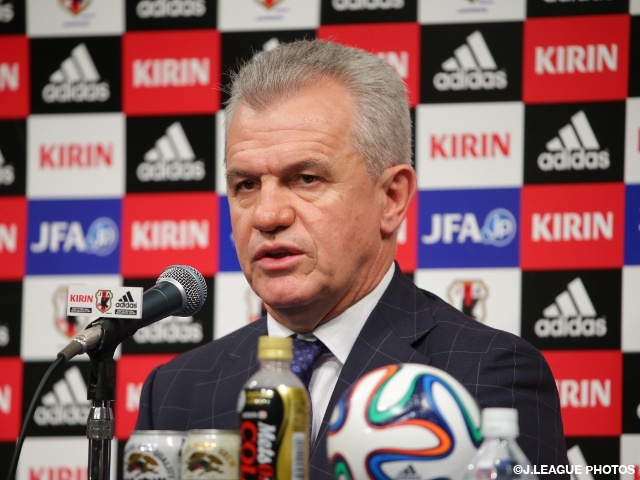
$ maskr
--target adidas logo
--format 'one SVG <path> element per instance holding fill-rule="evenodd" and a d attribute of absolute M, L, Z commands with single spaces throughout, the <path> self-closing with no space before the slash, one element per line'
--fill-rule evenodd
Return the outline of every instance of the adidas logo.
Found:
<path fill-rule="evenodd" d="M 466 43 L 454 50 L 454 55 L 441 64 L 443 71 L 435 75 L 433 81 L 434 87 L 440 91 L 485 90 L 505 89 L 508 84 L 506 72 L 498 69 L 494 59 L 480 31 L 475 31 L 466 38 Z"/>
<path fill-rule="evenodd" d="M 100 81 L 100 76 L 85 44 L 81 43 L 73 49 L 70 56 L 61 63 L 60 68 L 49 77 L 49 83 L 42 89 L 42 98 L 47 103 L 59 103 L 106 102 L 110 97 L 109 83 Z"/>
<path fill-rule="evenodd" d="M 555 337 L 601 337 L 607 334 L 607 323 L 605 317 L 598 317 L 594 307 L 581 279 L 577 277 L 567 285 L 567 289 L 556 297 L 555 302 L 543 310 L 543 317 L 535 322 L 534 329 L 535 333 L 539 338 Z"/>
<path fill-rule="evenodd" d="M 155 146 L 144 155 L 144 160 L 137 168 L 136 173 L 137 177 L 141 182 L 162 181 L 198 181 L 203 179 L 206 173 L 205 166 L 203 160 L 197 160 L 183 128 L 179 122 L 175 122 L 166 129 L 166 134 L 156 141 Z"/>
<path fill-rule="evenodd" d="M 597 139 L 583 110 L 571 116 L 571 122 L 560 129 L 557 136 L 550 140 L 546 145 L 547 151 L 539 155 L 537 162 L 540 169 L 544 171 L 557 170 L 561 171 L 570 170 L 594 170 L 599 169 L 604 170 L 609 168 L 610 164 L 609 152 L 601 149 Z"/>
<path fill-rule="evenodd" d="M 75 366 L 66 371 L 65 376 L 54 384 L 52 390 L 41 398 L 42 405 L 37 407 L 34 414 L 34 421 L 40 426 L 68 426 L 85 425 L 90 409 L 90 403 L 87 399 L 87 387 L 80 371 L 79 367 Z"/>
<path fill-rule="evenodd" d="M 1 150 L 0 153 L 0 186 L 5 185 L 11 185 L 15 180 L 15 176 L 14 167 L 11 165 L 7 165 Z"/>
<path fill-rule="evenodd" d="M 138 305 L 134 300 L 132 295 L 130 291 L 126 291 L 128 292 L 120 298 L 116 303 L 116 308 L 125 308 L 136 309 Z"/>
<path fill-rule="evenodd" d="M 200 17 L 206 14 L 207 9 L 205 0 L 141 0 L 136 7 L 136 13 L 139 18 L 164 18 L 169 17 L 173 18 L 180 17 Z"/>
<path fill-rule="evenodd" d="M 415 468 L 411 464 L 403 470 L 398 473 L 394 478 L 394 480 L 421 480 L 421 475 L 416 472 Z"/>

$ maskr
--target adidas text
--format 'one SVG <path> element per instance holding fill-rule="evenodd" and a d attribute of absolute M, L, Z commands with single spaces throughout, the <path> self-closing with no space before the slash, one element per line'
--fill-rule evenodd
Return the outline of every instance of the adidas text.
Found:
<path fill-rule="evenodd" d="M 15 176 L 14 167 L 10 165 L 6 165 L 4 166 L 0 166 L 0 185 L 12 185 L 15 180 Z"/>
<path fill-rule="evenodd" d="M 563 316 L 555 319 L 543 318 L 537 320 L 534 326 L 534 330 L 537 336 L 541 338 L 554 337 L 554 338 L 565 337 L 601 337 L 607 334 L 607 321 L 603 318 L 587 318 L 579 317 L 568 318 Z"/>
<path fill-rule="evenodd" d="M 39 426 L 58 426 L 65 425 L 70 426 L 85 425 L 90 410 L 90 406 L 76 405 L 54 405 L 50 406 L 40 406 L 36 408 L 33 419 Z"/>
<path fill-rule="evenodd" d="M 5 325 L 0 325 L 0 347 L 4 347 L 8 345 L 9 343 L 11 338 L 9 328 Z"/>
<path fill-rule="evenodd" d="M 455 72 L 442 72 L 438 73 L 434 76 L 433 83 L 434 87 L 440 91 L 482 90 L 492 90 L 496 89 L 500 90 L 506 88 L 508 84 L 506 72 L 501 70 L 497 71 L 486 71 L 476 70 L 468 71 L 460 70 Z"/>
<path fill-rule="evenodd" d="M 176 317 L 170 317 L 166 321 L 155 323 L 143 329 L 139 329 L 133 337 L 134 341 L 139 344 L 147 344 L 170 343 L 177 344 L 198 343 L 203 340 L 202 324 L 192 321 L 188 323 L 183 320 L 177 320 Z"/>
<path fill-rule="evenodd" d="M 115 305 L 115 307 L 119 308 L 134 309 L 138 308 L 138 306 L 137 302 L 117 302 Z"/>
<path fill-rule="evenodd" d="M 3 5 L 0 5 L 0 22 L 5 23 L 11 22 L 12 21 L 14 17 L 14 13 L 13 6 L 12 4 L 7 4 Z"/>
<path fill-rule="evenodd" d="M 137 168 L 136 173 L 137 177 L 141 182 L 164 181 L 191 181 L 189 180 L 199 181 L 203 179 L 206 173 L 205 166 L 203 161 L 198 160 L 193 162 L 188 163 L 179 161 L 156 163 L 148 162 L 141 163 Z"/>
<path fill-rule="evenodd" d="M 42 91 L 42 98 L 47 103 L 59 103 L 106 102 L 110 97 L 110 90 L 108 82 L 77 82 L 75 83 L 67 82 L 59 84 L 48 83 Z"/>
<path fill-rule="evenodd" d="M 379 10 L 400 9 L 405 6 L 404 0 L 332 0 L 332 5 L 335 10 L 340 11 L 344 11 L 349 10 L 353 11 L 362 10 Z"/>
<path fill-rule="evenodd" d="M 559 171 L 574 170 L 607 170 L 610 166 L 610 159 L 609 152 L 604 150 L 600 151 L 587 151 L 582 149 L 575 151 L 563 150 L 559 152 L 550 153 L 546 152 L 539 155 L 537 162 L 539 168 L 544 171 L 550 171 L 555 170 Z"/>
<path fill-rule="evenodd" d="M 205 0 L 141 0 L 136 7 L 136 14 L 141 18 L 190 17 L 201 17 L 207 12 Z"/>

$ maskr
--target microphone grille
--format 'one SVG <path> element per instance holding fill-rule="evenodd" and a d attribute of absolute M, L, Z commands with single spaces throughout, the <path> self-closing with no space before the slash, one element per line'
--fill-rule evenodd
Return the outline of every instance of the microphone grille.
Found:
<path fill-rule="evenodd" d="M 173 265 L 166 268 L 158 278 L 158 282 L 164 279 L 171 279 L 180 284 L 184 290 L 186 295 L 186 302 L 180 312 L 175 315 L 179 316 L 189 316 L 193 315 L 199 311 L 205 302 L 207 294 L 207 286 L 204 278 L 199 271 L 192 267 L 185 265 Z"/>

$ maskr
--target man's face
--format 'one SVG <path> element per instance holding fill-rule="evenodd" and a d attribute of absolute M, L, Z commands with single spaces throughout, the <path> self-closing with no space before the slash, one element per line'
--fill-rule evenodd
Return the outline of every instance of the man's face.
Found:
<path fill-rule="evenodd" d="M 235 244 L 242 269 L 251 286 L 281 323 L 299 331 L 309 329 L 340 312 L 369 292 L 379 279 L 377 268 L 381 254 L 380 218 L 384 203 L 384 190 L 369 180 L 363 161 L 355 154 L 350 141 L 350 128 L 353 121 L 351 100 L 346 90 L 336 83 L 326 82 L 304 90 L 289 100 L 278 102 L 264 111 L 255 111 L 242 104 L 238 107 L 230 124 L 227 139 L 227 186 Z M 305 326 L 289 319 L 304 318 Z"/>

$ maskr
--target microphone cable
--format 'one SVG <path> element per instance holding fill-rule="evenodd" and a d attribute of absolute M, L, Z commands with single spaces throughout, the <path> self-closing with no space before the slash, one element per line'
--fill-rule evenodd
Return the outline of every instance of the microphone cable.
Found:
<path fill-rule="evenodd" d="M 26 437 L 26 431 L 29 420 L 33 417 L 36 408 L 37 400 L 40 396 L 45 384 L 57 368 L 66 361 L 62 355 L 58 355 L 55 361 L 50 366 L 42 378 L 32 398 L 32 400 L 27 410 L 19 436 L 13 454 L 12 459 L 7 478 L 7 480 L 11 480 L 15 479 L 18 461 L 23 444 Z"/>

